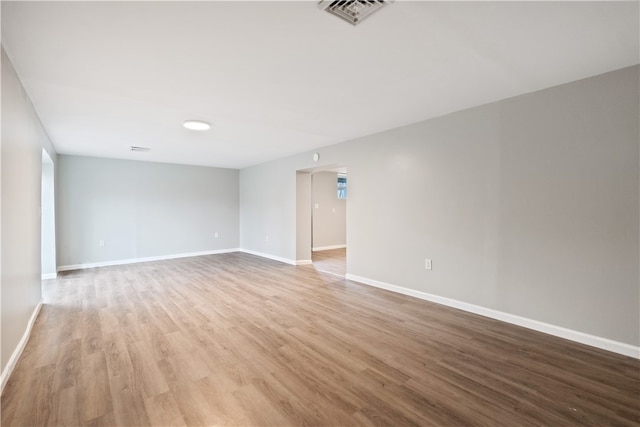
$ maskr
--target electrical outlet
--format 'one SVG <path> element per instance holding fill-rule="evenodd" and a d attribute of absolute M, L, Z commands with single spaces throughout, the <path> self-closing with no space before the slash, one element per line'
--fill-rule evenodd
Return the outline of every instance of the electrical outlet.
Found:
<path fill-rule="evenodd" d="M 214 237 L 217 238 L 219 237 L 219 233 L 217 232 L 215 232 Z"/>
<path fill-rule="evenodd" d="M 265 237 L 265 242 L 269 242 L 269 237 L 267 234 Z"/>
<path fill-rule="evenodd" d="M 99 242 L 99 246 L 102 247 L 106 246 L 105 245 L 105 241 L 104 240 L 100 240 Z"/>
<path fill-rule="evenodd" d="M 430 259 L 425 259 L 425 269 L 428 270 L 432 270 L 432 260 Z"/>

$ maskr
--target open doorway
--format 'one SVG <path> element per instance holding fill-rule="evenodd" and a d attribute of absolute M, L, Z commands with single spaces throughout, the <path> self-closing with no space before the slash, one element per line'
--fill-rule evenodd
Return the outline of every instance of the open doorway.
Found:
<path fill-rule="evenodd" d="M 312 263 L 317 270 L 342 276 L 346 275 L 346 253 L 347 249 L 346 230 L 347 177 L 347 171 L 346 167 L 317 171 L 311 174 L 312 222 Z"/>
<path fill-rule="evenodd" d="M 342 277 L 346 276 L 347 254 L 347 230 L 346 226 L 347 204 L 347 167 L 328 166 L 297 172 L 297 264 L 312 264 L 314 269 Z"/>
<path fill-rule="evenodd" d="M 42 153 L 42 175 L 41 198 L 41 276 L 42 280 L 56 278 L 56 262 L 55 239 L 55 203 L 54 164 L 48 153 L 43 148 Z"/>

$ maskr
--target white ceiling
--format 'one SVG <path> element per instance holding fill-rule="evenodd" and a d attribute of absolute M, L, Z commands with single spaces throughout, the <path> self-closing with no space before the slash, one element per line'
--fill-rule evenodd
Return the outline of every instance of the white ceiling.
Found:
<path fill-rule="evenodd" d="M 2 42 L 59 153 L 239 168 L 313 149 L 471 107 L 639 63 L 638 2 L 396 2 L 355 27 L 319 10 L 314 2 L 2 2 Z M 202 119 L 214 124 L 209 132 L 187 131 L 180 124 L 187 119 Z M 151 147 L 146 153 L 128 151 L 130 145 Z"/>

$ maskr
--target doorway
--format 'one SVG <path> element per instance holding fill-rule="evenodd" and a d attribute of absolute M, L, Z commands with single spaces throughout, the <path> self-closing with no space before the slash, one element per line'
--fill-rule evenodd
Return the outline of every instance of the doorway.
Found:
<path fill-rule="evenodd" d="M 56 261 L 55 238 L 55 194 L 54 171 L 54 165 L 52 159 L 44 148 L 42 151 L 42 175 L 41 198 L 41 276 L 42 280 L 51 279 L 56 278 Z"/>
<path fill-rule="evenodd" d="M 347 254 L 347 229 L 346 225 L 347 205 L 347 168 L 343 166 L 327 166 L 297 172 L 297 245 L 296 249 L 297 257 L 297 264 L 311 264 L 315 270 L 342 277 L 346 276 Z"/>
<path fill-rule="evenodd" d="M 346 237 L 347 169 L 344 167 L 317 171 L 311 174 L 312 220 L 312 262 L 317 270 L 342 276 L 346 275 L 346 256 L 347 246 Z"/>

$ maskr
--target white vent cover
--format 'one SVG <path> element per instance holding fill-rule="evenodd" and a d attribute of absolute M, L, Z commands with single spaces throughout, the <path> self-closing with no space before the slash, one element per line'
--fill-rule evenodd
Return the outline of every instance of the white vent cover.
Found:
<path fill-rule="evenodd" d="M 393 0 L 321 0 L 318 5 L 318 7 L 354 25 L 356 25 L 369 16 L 389 4 L 393 2 Z"/>

